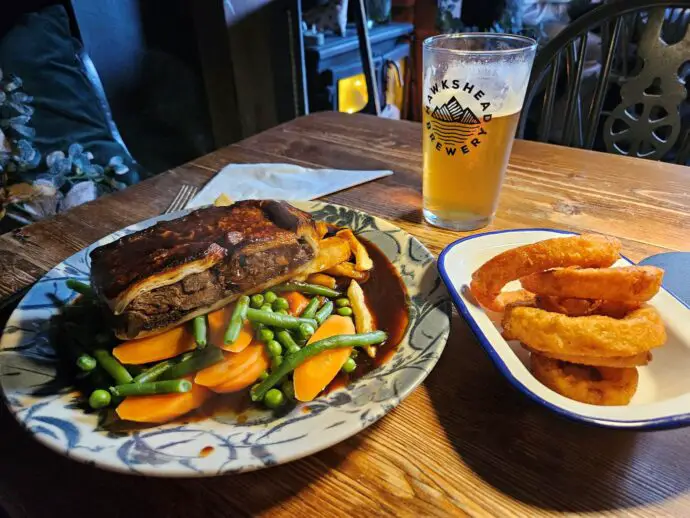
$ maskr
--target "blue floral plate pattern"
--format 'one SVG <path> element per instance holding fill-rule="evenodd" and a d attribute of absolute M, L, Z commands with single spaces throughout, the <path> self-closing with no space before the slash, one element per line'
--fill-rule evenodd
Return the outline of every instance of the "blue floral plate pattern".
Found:
<path fill-rule="evenodd" d="M 317 202 L 303 202 L 294 205 L 313 214 L 315 218 L 350 228 L 378 246 L 398 270 L 408 290 L 410 324 L 400 345 L 390 361 L 344 388 L 336 390 L 311 402 L 298 405 L 283 416 L 256 409 L 245 413 L 240 421 L 236 415 L 219 413 L 206 419 L 174 423 L 126 432 L 115 432 L 108 424 L 110 417 L 105 413 L 86 413 L 79 405 L 76 390 L 58 376 L 56 353 L 48 329 L 49 319 L 75 295 L 64 284 L 69 277 L 88 281 L 90 267 L 88 254 L 94 248 L 163 220 L 181 216 L 185 212 L 152 218 L 109 235 L 56 266 L 34 285 L 10 317 L 0 341 L 0 383 L 6 403 L 16 418 L 36 439 L 52 449 L 79 461 L 125 473 L 167 477 L 210 476 L 258 469 L 295 460 L 327 448 L 359 432 L 393 409 L 423 381 L 440 357 L 449 333 L 451 304 L 447 291 L 439 277 L 433 256 L 418 240 L 384 220 L 345 207 Z"/>

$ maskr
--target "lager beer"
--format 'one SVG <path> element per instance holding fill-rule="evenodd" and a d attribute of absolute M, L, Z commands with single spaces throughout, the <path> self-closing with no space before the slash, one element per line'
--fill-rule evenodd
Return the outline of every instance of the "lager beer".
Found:
<path fill-rule="evenodd" d="M 444 35 L 427 39 L 424 44 L 423 155 L 423 207 L 426 220 L 436 225 L 457 230 L 472 230 L 487 225 L 495 215 L 498 199 L 521 110 L 536 45 L 532 39 L 509 35 L 468 34 L 464 35 Z"/>

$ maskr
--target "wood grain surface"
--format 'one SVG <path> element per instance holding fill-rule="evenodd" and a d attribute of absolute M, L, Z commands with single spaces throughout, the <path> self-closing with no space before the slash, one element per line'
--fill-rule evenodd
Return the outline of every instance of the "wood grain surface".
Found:
<path fill-rule="evenodd" d="M 640 433 L 592 428 L 560 419 L 517 393 L 494 368 L 460 316 L 454 315 L 451 336 L 440 362 L 421 387 L 388 416 L 351 439 L 309 458 L 255 473 L 200 480 L 147 479 L 109 473 L 66 459 L 38 444 L 19 428 L 4 406 L 0 406 L 0 505 L 13 517 L 78 516 L 215 517 L 252 515 L 289 516 L 315 514 L 322 516 L 535 516 L 581 512 L 635 516 L 690 516 L 690 434 L 685 430 Z M 437 229 L 423 223 L 421 215 L 421 130 L 418 124 L 326 112 L 302 118 L 223 149 L 140 184 L 0 238 L 0 301 L 7 301 L 57 263 L 105 234 L 162 212 L 184 182 L 202 186 L 218 169 L 231 162 L 290 162 L 307 166 L 352 169 L 392 169 L 392 176 L 325 197 L 330 201 L 352 206 L 386 218 L 418 237 L 435 253 L 464 234 Z M 690 249 L 690 168 L 527 142 L 515 142 L 496 220 L 486 230 L 527 227 L 548 227 L 602 232 L 622 238 L 626 255 L 635 261 L 661 251 Z"/>

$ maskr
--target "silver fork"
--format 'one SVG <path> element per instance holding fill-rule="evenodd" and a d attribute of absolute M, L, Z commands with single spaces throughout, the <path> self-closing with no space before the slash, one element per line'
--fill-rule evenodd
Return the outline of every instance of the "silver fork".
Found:
<path fill-rule="evenodd" d="M 183 184 L 182 186 L 172 201 L 163 214 L 167 214 L 171 213 L 176 212 L 185 208 L 187 204 L 198 192 L 199 188 L 193 185 L 187 184 Z"/>

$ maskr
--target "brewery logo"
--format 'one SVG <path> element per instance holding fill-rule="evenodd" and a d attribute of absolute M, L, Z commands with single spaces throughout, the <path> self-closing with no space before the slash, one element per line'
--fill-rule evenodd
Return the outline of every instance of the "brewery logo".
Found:
<path fill-rule="evenodd" d="M 426 136 L 430 139 L 435 150 L 453 156 L 458 150 L 463 154 L 468 154 L 473 149 L 479 146 L 488 134 L 485 123 L 490 122 L 492 116 L 489 112 L 492 104 L 484 100 L 485 93 L 474 85 L 466 82 L 462 86 L 460 80 L 443 80 L 430 87 L 425 108 L 428 117 L 426 123 Z M 448 99 L 448 94 L 438 94 L 448 90 L 455 90 L 454 94 Z M 439 104 L 438 97 L 449 100 Z"/>

